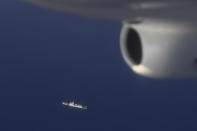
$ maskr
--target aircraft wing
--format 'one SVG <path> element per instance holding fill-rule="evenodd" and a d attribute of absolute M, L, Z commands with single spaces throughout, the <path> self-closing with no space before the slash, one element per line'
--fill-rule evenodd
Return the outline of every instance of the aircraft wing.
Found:
<path fill-rule="evenodd" d="M 121 51 L 124 59 L 131 69 L 138 74 L 149 77 L 158 78 L 166 78 L 189 77 L 193 77 L 197 75 L 197 46 L 196 42 L 197 38 L 196 34 L 197 30 L 196 23 L 197 25 L 197 18 L 196 11 L 197 1 L 191 0 L 24 0 L 29 2 L 45 7 L 68 13 L 90 17 L 112 20 L 123 22 L 123 25 L 121 33 L 120 38 Z"/>

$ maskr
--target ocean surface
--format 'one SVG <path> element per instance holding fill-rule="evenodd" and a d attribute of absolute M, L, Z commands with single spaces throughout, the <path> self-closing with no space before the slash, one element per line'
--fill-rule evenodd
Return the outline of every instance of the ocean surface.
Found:
<path fill-rule="evenodd" d="M 120 53 L 119 44 L 119 36 L 121 28 L 121 23 L 98 20 L 65 14 L 18 1 L 14 0 L 1 0 L 0 3 L 0 131 L 101 131 L 197 131 L 197 79 L 177 80 L 154 80 L 135 75 L 124 62 Z M 62 101 L 66 102 L 74 101 L 89 108 L 86 110 L 70 108 L 62 105 Z"/>

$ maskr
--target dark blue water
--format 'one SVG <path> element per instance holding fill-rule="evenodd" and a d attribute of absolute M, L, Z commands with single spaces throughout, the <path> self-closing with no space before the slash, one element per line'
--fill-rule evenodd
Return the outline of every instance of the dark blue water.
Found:
<path fill-rule="evenodd" d="M 129 69 L 122 59 L 119 49 L 119 34 L 121 27 L 120 23 L 107 22 L 72 16 L 37 7 L 30 4 L 19 2 L 12 0 L 1 0 L 0 3 L 0 131 L 77 131 L 81 130 L 86 131 L 187 131 L 196 131 L 197 113 L 197 83 L 196 79 L 188 80 L 153 80 L 137 76 L 132 72 Z M 88 110 L 76 110 L 67 108 L 60 103 L 63 101 L 75 101 L 80 104 L 88 106 Z"/>

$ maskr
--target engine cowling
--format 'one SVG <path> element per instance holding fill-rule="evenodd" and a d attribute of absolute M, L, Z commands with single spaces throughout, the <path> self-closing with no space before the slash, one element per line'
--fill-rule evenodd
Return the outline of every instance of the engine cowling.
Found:
<path fill-rule="evenodd" d="M 191 27 L 186 24 L 182 24 L 172 23 L 166 22 L 166 23 L 158 21 L 147 21 L 137 24 L 133 24 L 129 22 L 125 22 L 122 28 L 120 41 L 121 45 L 121 52 L 124 59 L 131 69 L 136 73 L 147 77 L 158 78 L 179 78 L 192 77 L 197 76 L 197 35 L 196 37 L 197 32 L 195 27 Z"/>

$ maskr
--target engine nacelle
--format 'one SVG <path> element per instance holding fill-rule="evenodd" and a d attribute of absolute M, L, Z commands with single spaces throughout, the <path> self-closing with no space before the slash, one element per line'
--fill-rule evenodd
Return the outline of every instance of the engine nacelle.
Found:
<path fill-rule="evenodd" d="M 146 21 L 146 22 L 135 24 L 128 23 L 124 23 L 121 34 L 120 43 L 121 41 L 121 51 L 124 59 L 131 69 L 138 74 L 149 77 L 156 78 L 177 78 L 192 77 L 197 76 L 197 31 L 196 27 L 190 27 L 185 24 L 181 24 L 156 21 L 152 22 L 153 21 Z"/>

